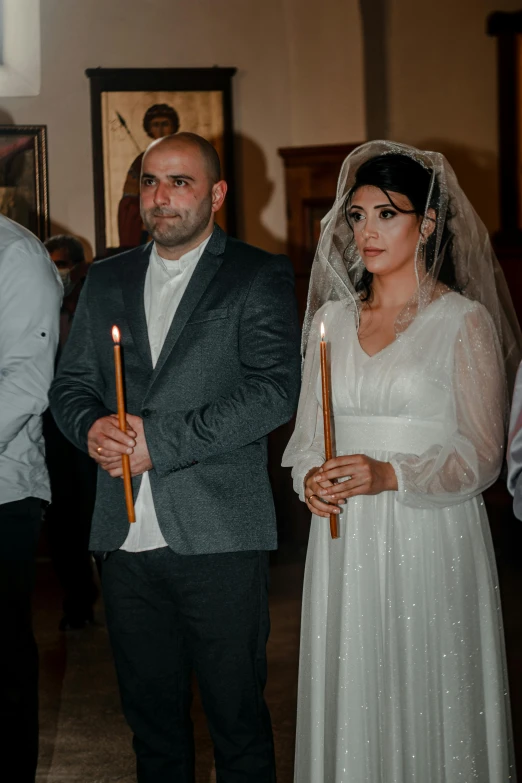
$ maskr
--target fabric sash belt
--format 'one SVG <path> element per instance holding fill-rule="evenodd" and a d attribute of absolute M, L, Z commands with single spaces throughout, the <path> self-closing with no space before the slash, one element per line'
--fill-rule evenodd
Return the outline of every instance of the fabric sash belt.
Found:
<path fill-rule="evenodd" d="M 419 455 L 434 445 L 442 445 L 450 434 L 442 422 L 415 419 L 404 417 L 371 416 L 367 417 L 349 416 L 335 416 L 333 426 L 335 437 L 335 448 L 337 454 L 364 454 L 370 451 L 381 451 L 393 453 L 405 453 Z"/>

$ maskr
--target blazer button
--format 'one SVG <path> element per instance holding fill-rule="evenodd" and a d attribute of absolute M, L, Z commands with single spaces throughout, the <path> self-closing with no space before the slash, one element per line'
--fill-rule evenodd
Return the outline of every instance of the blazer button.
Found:
<path fill-rule="evenodd" d="M 143 418 L 146 418 L 150 416 L 151 414 L 151 410 L 147 408 L 144 408 L 141 413 Z"/>

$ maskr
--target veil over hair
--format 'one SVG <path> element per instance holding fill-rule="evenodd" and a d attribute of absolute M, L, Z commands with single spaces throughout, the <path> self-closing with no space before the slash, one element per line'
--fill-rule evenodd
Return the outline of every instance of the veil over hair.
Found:
<path fill-rule="evenodd" d="M 321 223 L 321 234 L 312 267 L 306 312 L 303 326 L 302 351 L 304 357 L 316 311 L 329 301 L 344 300 L 358 321 L 362 301 L 356 290 L 365 269 L 346 216 L 346 206 L 359 169 L 366 162 L 378 156 L 390 154 L 408 156 L 424 167 L 431 176 L 423 217 L 428 220 L 435 212 L 435 227 L 426 245 L 419 233 L 415 262 L 418 285 L 416 292 L 397 317 L 395 325 L 396 334 L 403 332 L 413 320 L 433 300 L 446 256 L 450 253 L 459 294 L 484 305 L 492 318 L 502 348 L 509 386 L 513 384 L 522 353 L 522 335 L 503 273 L 493 250 L 487 230 L 459 185 L 453 169 L 442 154 L 388 141 L 372 141 L 359 146 L 345 160 L 340 171 L 335 202 Z M 447 242 L 448 228 L 451 235 L 451 243 Z"/>

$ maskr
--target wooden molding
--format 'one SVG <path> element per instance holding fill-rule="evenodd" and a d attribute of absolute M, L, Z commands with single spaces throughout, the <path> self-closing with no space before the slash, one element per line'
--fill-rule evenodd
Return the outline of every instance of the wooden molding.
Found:
<path fill-rule="evenodd" d="M 511 35 L 522 32 L 522 11 L 510 12 L 500 12 L 491 13 L 487 21 L 487 34 L 491 36 L 497 36 L 506 34 Z"/>

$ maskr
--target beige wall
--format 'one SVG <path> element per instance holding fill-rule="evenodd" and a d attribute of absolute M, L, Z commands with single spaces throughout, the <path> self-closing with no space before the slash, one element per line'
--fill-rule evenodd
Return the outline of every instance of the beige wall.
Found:
<path fill-rule="evenodd" d="M 291 123 L 292 143 L 297 146 L 353 142 L 365 139 L 363 57 L 362 34 L 359 3 L 352 0 L 284 0 L 286 19 L 286 34 L 289 45 L 289 65 L 291 100 Z"/>
<path fill-rule="evenodd" d="M 272 250 L 281 249 L 285 235 L 283 170 L 276 148 L 284 146 L 349 142 L 365 138 L 362 35 L 358 0 L 174 0 L 42 0 L 42 90 L 38 97 L 0 99 L 0 121 L 48 125 L 51 211 L 55 227 L 77 233 L 92 243 L 94 238 L 89 86 L 84 70 L 89 67 L 158 67 L 235 66 L 239 69 L 234 81 L 234 105 L 241 211 L 241 234 L 248 240 Z M 486 17 L 493 10 L 518 10 L 521 0 L 437 0 L 437 4 L 406 0 L 387 0 L 388 137 L 446 152 L 466 190 L 491 231 L 498 227 L 496 71 L 495 40 L 485 36 Z"/>
<path fill-rule="evenodd" d="M 0 122 L 48 124 L 49 140 L 50 200 L 54 228 L 79 234 L 93 244 L 94 222 L 91 166 L 89 84 L 83 72 L 90 67 L 166 67 L 237 66 L 234 89 L 235 128 L 239 136 L 238 153 L 239 185 L 242 204 L 242 234 L 247 240 L 277 251 L 282 247 L 285 234 L 284 190 L 282 165 L 276 151 L 279 146 L 350 141 L 364 136 L 363 76 L 360 60 L 361 38 L 356 0 L 341 3 L 331 0 L 219 0 L 42 0 L 42 88 L 39 97 L 0 99 Z"/>
<path fill-rule="evenodd" d="M 487 16 L 497 10 L 511 11 L 520 9 L 520 0 L 437 0 L 436 4 L 414 0 L 390 0 L 388 38 L 390 138 L 443 152 L 453 165 L 464 189 L 491 231 L 498 229 L 498 159 L 496 65 L 496 39 L 489 38 L 485 33 Z"/>

